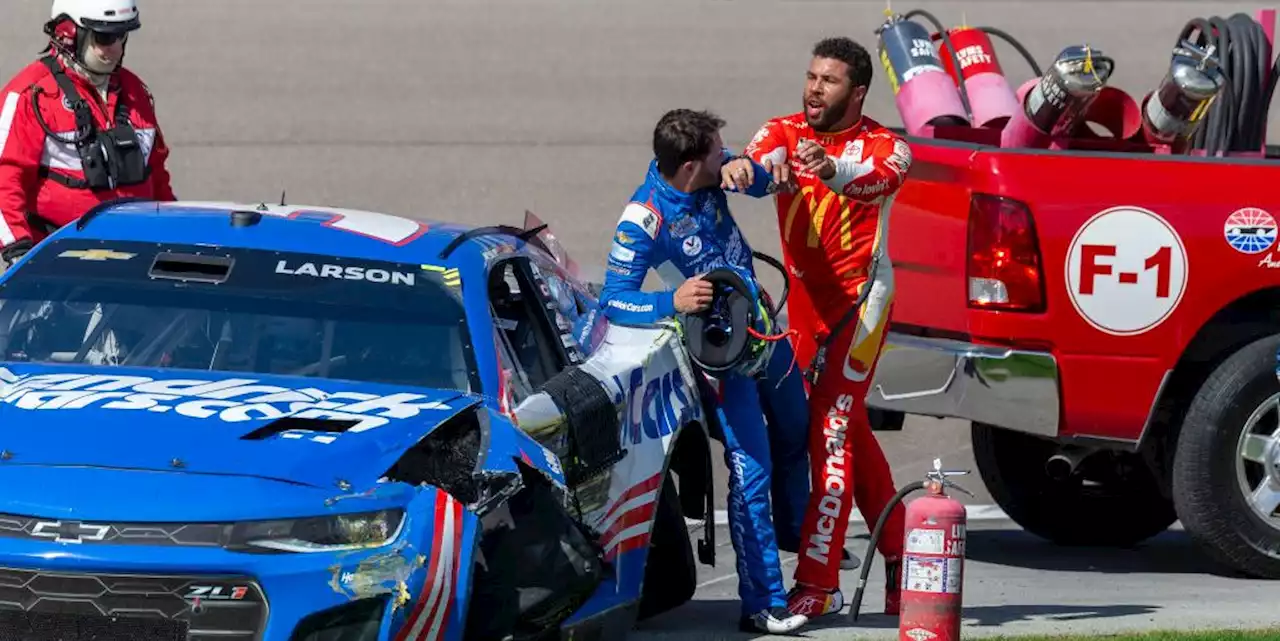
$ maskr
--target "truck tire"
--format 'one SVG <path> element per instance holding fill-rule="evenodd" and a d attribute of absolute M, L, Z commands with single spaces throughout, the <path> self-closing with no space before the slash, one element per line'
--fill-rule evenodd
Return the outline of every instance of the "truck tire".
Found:
<path fill-rule="evenodd" d="M 1053 479 L 1046 472 L 1045 463 L 1060 448 L 1056 442 L 976 422 L 971 426 L 972 443 L 979 473 L 994 500 L 1009 517 L 1026 531 L 1060 545 L 1127 547 L 1161 533 L 1177 520 L 1172 503 L 1163 497 L 1156 478 L 1136 454 L 1099 452 L 1080 464 L 1078 475 L 1063 481 Z"/>
<path fill-rule="evenodd" d="M 1280 499 L 1280 431 L 1277 425 L 1280 384 L 1277 380 L 1277 350 L 1280 346 L 1280 335 L 1272 335 L 1251 343 L 1232 354 L 1215 369 L 1199 388 L 1183 421 L 1176 446 L 1172 476 L 1175 503 L 1184 528 L 1212 559 L 1250 577 L 1280 579 L 1280 519 L 1274 503 Z M 1271 513 L 1264 516 L 1251 495 L 1260 487 L 1265 509 Z"/>
<path fill-rule="evenodd" d="M 645 567 L 641 600 L 636 619 L 642 621 L 677 607 L 691 599 L 696 589 L 696 562 L 680 503 L 677 488 L 669 472 L 664 481 L 655 512 L 655 517 Z M 708 527 L 714 527 L 709 518 Z"/>
<path fill-rule="evenodd" d="M 868 408 L 868 413 L 871 430 L 875 432 L 882 431 L 902 431 L 905 423 L 905 413 L 897 411 Z"/>

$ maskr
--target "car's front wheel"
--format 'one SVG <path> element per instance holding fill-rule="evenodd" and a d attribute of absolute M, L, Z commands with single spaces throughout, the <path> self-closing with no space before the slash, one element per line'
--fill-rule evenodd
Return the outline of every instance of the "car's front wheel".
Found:
<path fill-rule="evenodd" d="M 1179 434 L 1173 469 L 1174 496 L 1180 519 L 1189 533 L 1213 559 L 1239 572 L 1261 578 L 1280 578 L 1280 384 L 1277 380 L 1277 351 L 1280 347 L 1280 335 L 1273 335 L 1244 346 L 1219 365 L 1201 386 L 1191 404 Z"/>

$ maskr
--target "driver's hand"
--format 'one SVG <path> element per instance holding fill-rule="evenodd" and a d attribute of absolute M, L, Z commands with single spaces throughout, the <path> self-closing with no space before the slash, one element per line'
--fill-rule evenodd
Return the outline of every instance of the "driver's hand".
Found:
<path fill-rule="evenodd" d="M 771 174 L 774 183 L 780 191 L 793 192 L 797 189 L 793 179 L 789 164 L 785 161 L 775 167 L 771 159 L 765 159 L 762 166 Z"/>
<path fill-rule="evenodd" d="M 697 313 L 708 309 L 712 300 L 713 290 L 711 283 L 703 279 L 698 275 L 687 280 L 678 287 L 674 295 L 674 307 L 678 313 Z"/>
<path fill-rule="evenodd" d="M 813 140 L 803 139 L 798 143 L 796 155 L 803 167 L 804 171 L 818 175 L 822 180 L 827 180 L 834 176 L 836 168 L 834 159 L 827 155 L 825 148 Z"/>
<path fill-rule="evenodd" d="M 24 246 L 12 246 L 0 254 L 0 273 L 7 271 L 10 267 L 24 256 L 28 252 L 28 248 Z"/>
<path fill-rule="evenodd" d="M 721 189 L 740 192 L 747 192 L 753 181 L 754 167 L 749 159 L 743 158 L 735 158 L 722 166 L 721 171 L 722 178 Z"/>

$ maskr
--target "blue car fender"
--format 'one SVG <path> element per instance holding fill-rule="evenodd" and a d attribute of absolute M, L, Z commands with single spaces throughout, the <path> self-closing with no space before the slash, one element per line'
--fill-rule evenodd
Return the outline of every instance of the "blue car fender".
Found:
<path fill-rule="evenodd" d="M 485 469 L 490 471 L 518 473 L 516 461 L 520 461 L 542 473 L 558 490 L 565 491 L 565 475 L 559 457 L 520 428 L 509 418 L 490 409 L 490 441 L 487 448 Z"/>

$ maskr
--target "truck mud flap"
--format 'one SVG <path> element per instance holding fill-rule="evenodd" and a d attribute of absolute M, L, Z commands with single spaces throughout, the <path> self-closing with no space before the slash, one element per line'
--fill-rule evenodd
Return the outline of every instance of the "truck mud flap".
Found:
<path fill-rule="evenodd" d="M 526 471 L 524 477 L 526 488 L 485 517 L 471 601 L 468 607 L 467 639 L 503 639 L 524 640 L 556 638 L 558 626 L 592 596 L 603 578 L 602 552 L 563 507 L 549 483 L 536 474 Z"/>

